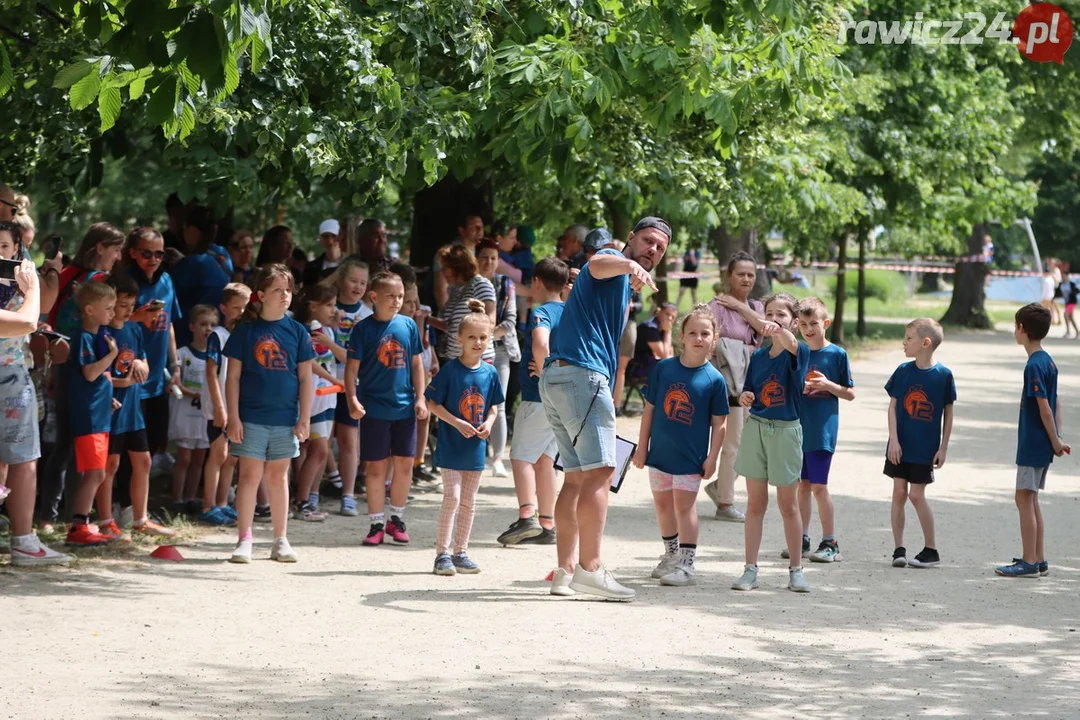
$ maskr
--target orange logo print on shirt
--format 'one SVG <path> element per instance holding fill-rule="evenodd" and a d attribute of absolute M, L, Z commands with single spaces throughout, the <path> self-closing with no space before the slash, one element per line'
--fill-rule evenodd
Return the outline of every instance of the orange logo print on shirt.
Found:
<path fill-rule="evenodd" d="M 261 338 L 257 341 L 254 350 L 255 361 L 267 370 L 280 371 L 288 370 L 287 357 L 279 344 L 273 337 L 268 335 Z"/>
<path fill-rule="evenodd" d="M 390 369 L 402 369 L 406 367 L 404 349 L 391 334 L 383 337 L 380 341 L 377 353 L 378 360 L 386 367 Z"/>
<path fill-rule="evenodd" d="M 914 385 L 908 389 L 904 396 L 903 403 L 904 409 L 912 419 L 929 422 L 933 420 L 934 412 L 935 408 L 921 385 Z"/>
<path fill-rule="evenodd" d="M 766 408 L 782 407 L 786 405 L 786 390 L 774 373 L 763 385 L 760 395 L 760 399 L 762 403 Z"/>
<path fill-rule="evenodd" d="M 164 309 L 160 309 L 156 315 L 149 319 L 144 321 L 143 324 L 149 332 L 160 332 L 168 330 L 168 314 Z"/>
<path fill-rule="evenodd" d="M 135 359 L 135 353 L 129 348 L 125 347 L 121 348 L 115 360 L 115 372 L 120 376 L 125 376 L 131 371 L 133 362 Z"/>
<path fill-rule="evenodd" d="M 472 386 L 465 389 L 460 398 L 458 408 L 460 416 L 475 427 L 480 425 L 484 421 L 485 409 L 485 400 L 478 387 Z"/>
<path fill-rule="evenodd" d="M 663 400 L 663 409 L 667 418 L 672 421 L 688 425 L 692 424 L 695 408 L 691 401 L 684 383 L 675 383 L 668 388 Z"/>

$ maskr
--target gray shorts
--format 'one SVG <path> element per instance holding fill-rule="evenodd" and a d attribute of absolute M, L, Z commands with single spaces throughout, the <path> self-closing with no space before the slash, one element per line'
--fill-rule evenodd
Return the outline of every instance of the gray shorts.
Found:
<path fill-rule="evenodd" d="M 38 426 L 38 410 L 35 390 L 25 364 L 21 362 L 0 367 L 0 462 L 9 465 L 16 465 L 36 460 L 41 456 Z"/>
<path fill-rule="evenodd" d="M 514 437 L 510 449 L 510 459 L 533 464 L 537 463 L 542 455 L 548 455 L 553 461 L 558 452 L 555 436 L 542 403 L 521 401 L 516 411 L 514 423 Z"/>
<path fill-rule="evenodd" d="M 1049 467 L 1043 467 L 1039 468 L 1027 466 L 1017 466 L 1016 489 L 1037 492 L 1044 489 Z"/>

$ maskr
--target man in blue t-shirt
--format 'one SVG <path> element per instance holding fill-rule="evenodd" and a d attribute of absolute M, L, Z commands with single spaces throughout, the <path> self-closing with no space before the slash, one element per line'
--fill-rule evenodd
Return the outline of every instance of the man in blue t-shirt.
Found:
<path fill-rule="evenodd" d="M 559 566 L 552 581 L 552 594 L 565 595 L 582 592 L 616 600 L 633 600 L 634 591 L 619 584 L 601 563 L 600 549 L 607 508 L 607 490 L 616 461 L 615 407 L 610 388 L 617 368 L 619 342 L 627 317 L 630 292 L 645 286 L 657 289 L 649 273 L 661 260 L 671 239 L 671 228 L 665 220 L 648 216 L 636 224 L 622 253 L 609 249 L 600 250 L 584 265 L 566 302 L 558 331 L 551 340 L 551 352 L 540 381 L 540 396 L 553 430 L 566 478 L 555 508 L 556 528 L 578 528 L 578 537 L 567 531 L 558 533 Z M 580 562 L 575 566 L 571 557 L 580 538 Z"/>
<path fill-rule="evenodd" d="M 1017 467 L 1015 501 L 1019 512 L 1022 544 L 1022 557 L 1014 560 L 1013 564 L 995 568 L 996 575 L 1008 577 L 1037 577 L 1049 574 L 1044 545 L 1045 526 L 1037 494 L 1044 488 L 1049 467 L 1054 458 L 1071 453 L 1071 447 L 1062 440 L 1059 434 L 1061 426 L 1061 408 L 1057 397 L 1058 370 L 1050 355 L 1042 348 L 1041 341 L 1049 333 L 1052 318 L 1050 311 L 1039 303 L 1032 303 L 1018 310 L 1015 316 L 1014 340 L 1025 348 L 1028 358 L 1025 368 L 1018 427 Z"/>

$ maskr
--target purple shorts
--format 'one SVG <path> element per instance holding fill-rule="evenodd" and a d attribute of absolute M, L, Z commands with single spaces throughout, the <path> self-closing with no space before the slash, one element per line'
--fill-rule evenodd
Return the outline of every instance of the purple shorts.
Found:
<path fill-rule="evenodd" d="M 392 421 L 376 419 L 366 415 L 359 421 L 360 445 L 360 460 L 370 462 L 382 461 L 390 457 L 414 457 L 416 449 L 416 420 L 415 416 L 400 420 Z"/>
<path fill-rule="evenodd" d="M 833 453 L 826 450 L 804 452 L 801 479 L 815 485 L 827 485 L 833 457 Z"/>

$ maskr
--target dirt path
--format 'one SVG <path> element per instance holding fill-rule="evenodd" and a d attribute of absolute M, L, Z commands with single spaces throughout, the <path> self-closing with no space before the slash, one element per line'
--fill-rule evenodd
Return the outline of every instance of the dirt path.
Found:
<path fill-rule="evenodd" d="M 1012 499 L 1017 403 L 1024 356 L 1008 335 L 952 335 L 939 354 L 957 377 L 959 400 L 950 459 L 931 492 L 944 565 L 929 571 L 890 568 L 889 482 L 880 475 L 886 434 L 884 381 L 902 357 L 894 350 L 855 364 L 859 400 L 844 407 L 833 484 L 844 563 L 808 566 L 809 596 L 786 592 L 780 517 L 773 509 L 766 521 L 761 590 L 741 595 L 727 589 L 742 567 L 742 527 L 703 519 L 697 587 L 664 589 L 646 578 L 661 549 L 644 473 L 635 470 L 611 507 L 605 555 L 618 576 L 638 588 L 638 601 L 625 605 L 550 598 L 541 579 L 553 565 L 553 548 L 497 548 L 493 539 L 515 515 L 511 483 L 484 478 L 472 550 L 483 574 L 445 578 L 430 575 L 437 496 L 420 496 L 409 510 L 410 548 L 361 549 L 363 520 L 333 516 L 323 527 L 294 523 L 290 536 L 302 557 L 298 566 L 224 564 L 234 538 L 224 533 L 184 552 L 190 559 L 182 564 L 130 563 L 33 572 L 0 569 L 0 642 L 6 661 L 0 680 L 0 718 L 258 718 L 827 717 L 998 716 L 1039 713 L 1048 718 L 1075 717 L 1080 685 L 1080 544 L 1078 460 L 1055 463 L 1043 499 L 1052 575 L 1037 581 L 995 579 L 991 568 L 1016 554 L 1020 542 Z M 1080 341 L 1048 343 L 1061 371 L 1061 387 L 1075 401 L 1066 410 L 1066 433 L 1080 446 Z M 907 546 L 921 547 L 917 520 L 909 510 Z M 257 527 L 257 557 L 268 557 L 269 528 Z M 632 419 L 622 430 L 637 436 Z"/>

